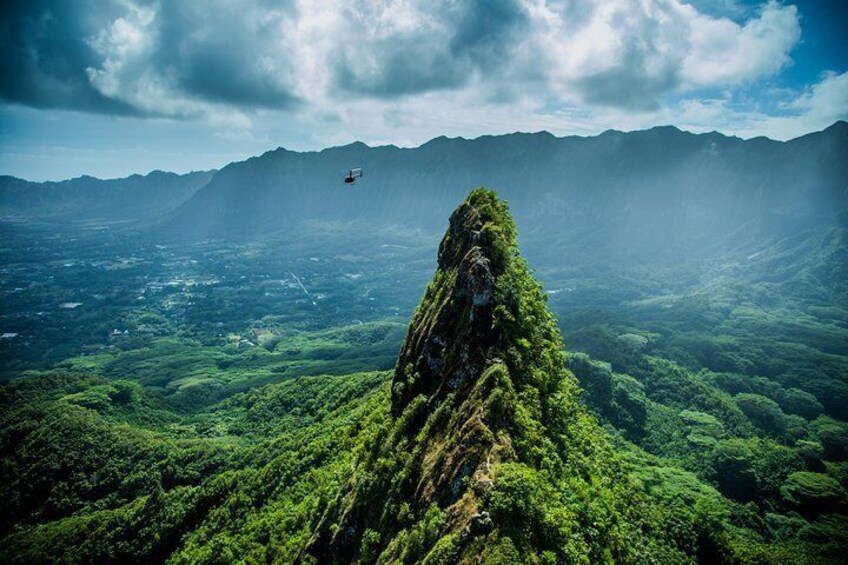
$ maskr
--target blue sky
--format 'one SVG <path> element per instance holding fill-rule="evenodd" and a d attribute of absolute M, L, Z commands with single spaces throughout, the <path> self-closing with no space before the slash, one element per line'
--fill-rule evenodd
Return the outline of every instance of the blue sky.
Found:
<path fill-rule="evenodd" d="M 86 174 L 107 178 L 159 169 L 180 172 L 212 168 L 280 146 L 306 151 L 361 140 L 371 144 L 418 145 L 437 135 L 471 136 L 546 129 L 557 135 L 592 135 L 608 129 L 632 130 L 670 123 L 687 130 L 789 139 L 848 117 L 848 3 L 843 0 L 754 1 L 726 0 L 323 0 L 212 0 L 203 3 L 148 0 L 14 0 L 1 6 L 0 31 L 0 172 L 34 180 L 56 180 Z"/>

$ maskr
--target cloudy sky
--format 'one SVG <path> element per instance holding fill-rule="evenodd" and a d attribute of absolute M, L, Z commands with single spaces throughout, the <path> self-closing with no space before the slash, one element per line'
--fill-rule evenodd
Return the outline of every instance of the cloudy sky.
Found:
<path fill-rule="evenodd" d="M 0 11 L 0 172 L 34 180 L 67 178 L 85 173 L 106 178 L 159 169 L 181 172 L 215 167 L 280 146 L 298 150 L 315 149 L 362 140 L 369 144 L 418 145 L 437 135 L 461 136 L 547 130 L 557 135 L 592 135 L 608 129 L 633 130 L 667 123 L 691 130 L 788 139 L 848 118 L 848 2 L 837 0 L 409 0 L 6 0 Z"/>

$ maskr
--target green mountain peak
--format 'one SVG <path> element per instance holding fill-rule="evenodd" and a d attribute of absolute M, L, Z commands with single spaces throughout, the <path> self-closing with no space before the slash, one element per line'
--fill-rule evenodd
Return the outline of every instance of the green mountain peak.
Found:
<path fill-rule="evenodd" d="M 516 229 L 506 204 L 492 191 L 476 188 L 454 212 L 439 249 L 438 268 L 412 320 L 392 381 L 390 419 L 385 432 L 362 451 L 350 482 L 322 518 L 306 552 L 319 562 L 428 562 L 432 563 L 507 562 L 521 554 L 522 562 L 647 562 L 661 555 L 661 562 L 674 562 L 679 554 L 643 533 L 651 527 L 652 513 L 637 509 L 646 504 L 629 486 L 599 426 L 579 402 L 575 378 L 566 370 L 559 331 L 545 303 L 545 296 L 517 251 Z"/>
<path fill-rule="evenodd" d="M 543 296 L 518 254 L 515 226 L 505 203 L 499 200 L 494 192 L 476 188 L 452 215 L 449 226 L 439 248 L 438 268 L 414 316 L 395 371 L 392 390 L 392 412 L 396 417 L 418 396 L 423 395 L 431 407 L 448 394 L 466 392 L 492 363 L 510 361 L 510 369 L 517 369 L 521 361 L 528 338 L 550 346 L 551 355 L 557 356 L 559 337 L 551 316 L 545 308 Z M 526 316 L 531 324 L 521 323 Z"/>

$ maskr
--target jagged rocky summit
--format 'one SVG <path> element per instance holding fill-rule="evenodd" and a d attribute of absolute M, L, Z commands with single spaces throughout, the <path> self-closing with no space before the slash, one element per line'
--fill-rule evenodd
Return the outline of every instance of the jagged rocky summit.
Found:
<path fill-rule="evenodd" d="M 499 222 L 492 221 L 497 212 L 505 214 L 505 206 L 498 210 L 496 201 L 488 203 L 490 207 L 480 206 L 488 194 L 478 190 L 451 215 L 449 228 L 440 245 L 437 273 L 414 318 L 397 364 L 392 386 L 392 412 L 397 418 L 413 399 L 423 394 L 431 406 L 450 392 L 473 383 L 496 352 L 493 348 L 504 341 L 494 320 L 495 287 L 498 277 L 502 276 L 507 265 L 506 255 L 514 243 L 514 227 L 508 217 L 501 217 Z"/>
<path fill-rule="evenodd" d="M 659 539 L 663 526 L 656 512 L 629 479 L 608 444 L 602 429 L 579 401 L 575 378 L 565 369 L 560 333 L 545 303 L 545 295 L 518 252 L 516 228 L 506 204 L 492 191 L 476 188 L 455 211 L 439 248 L 438 268 L 412 320 L 393 376 L 390 407 L 384 428 L 361 449 L 347 485 L 329 505 L 302 555 L 300 561 L 324 563 L 481 563 L 604 563 L 689 562 L 683 553 Z"/>

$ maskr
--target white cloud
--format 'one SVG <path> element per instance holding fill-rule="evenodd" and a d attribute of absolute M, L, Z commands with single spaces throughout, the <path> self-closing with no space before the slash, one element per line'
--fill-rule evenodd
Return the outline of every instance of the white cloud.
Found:
<path fill-rule="evenodd" d="M 821 80 L 797 96 L 790 99 L 782 104 L 785 113 L 781 115 L 771 115 L 755 112 L 740 111 L 734 112 L 726 117 L 727 125 L 726 129 L 744 137 L 763 135 L 777 139 L 786 140 L 828 127 L 838 120 L 848 120 L 848 72 L 840 74 L 829 72 L 824 74 Z"/>
<path fill-rule="evenodd" d="M 91 84 L 100 94 L 130 105 L 144 115 L 152 117 L 200 119 L 230 127 L 246 127 L 250 125 L 249 112 L 258 107 L 287 108 L 295 103 L 294 85 L 298 82 L 294 62 L 300 58 L 287 38 L 297 26 L 283 2 L 277 9 L 267 9 L 265 3 L 258 1 L 240 5 L 225 1 L 204 4 L 178 3 L 136 4 L 130 1 L 122 2 L 128 11 L 86 40 L 101 62 L 85 69 Z"/>
<path fill-rule="evenodd" d="M 590 122 L 595 125 L 594 131 L 612 128 L 627 130 L 644 128 L 659 124 L 674 124 L 684 129 L 695 132 L 717 131 L 746 138 L 764 136 L 780 140 L 788 140 L 810 132 L 824 129 L 839 120 L 848 120 L 848 73 L 838 74 L 830 72 L 823 75 L 820 81 L 800 92 L 784 91 L 776 94 L 782 98 L 778 105 L 782 109 L 779 114 L 767 113 L 748 103 L 740 104 L 729 95 L 721 98 L 699 99 L 685 99 L 651 113 L 631 114 L 615 110 L 593 113 Z"/>
<path fill-rule="evenodd" d="M 848 120 L 848 73 L 839 75 L 831 73 L 824 76 L 820 82 L 799 93 L 783 92 L 782 114 L 770 115 L 749 104 L 739 104 L 731 96 L 703 99 L 686 98 L 648 112 L 635 112 L 618 108 L 589 108 L 581 104 L 542 109 L 531 94 L 500 105 L 481 100 L 472 93 L 432 93 L 390 102 L 366 99 L 346 102 L 335 107 L 340 119 L 328 120 L 303 116 L 293 122 L 285 122 L 284 131 L 275 130 L 274 125 L 264 132 L 269 138 L 279 140 L 296 131 L 298 142 L 286 144 L 293 149 L 311 149 L 361 140 L 373 145 L 390 143 L 402 146 L 416 146 L 438 135 L 475 137 L 483 134 L 546 130 L 556 135 L 593 135 L 609 129 L 629 130 L 649 128 L 658 124 L 672 124 L 693 132 L 717 131 L 746 138 L 764 135 L 776 139 L 785 140 L 826 128 L 838 119 Z"/>
<path fill-rule="evenodd" d="M 677 0 L 585 0 L 563 1 L 519 0 L 475 1 L 395 0 L 380 1 L 328 0 L 320 2 L 301 0 L 296 3 L 247 2 L 236 9 L 225 1 L 193 9 L 180 4 L 125 5 L 127 11 L 87 41 L 102 61 L 85 69 L 93 86 L 101 94 L 128 104 L 147 114 L 186 117 L 221 114 L 222 109 L 289 108 L 297 98 L 308 108 L 356 98 L 389 100 L 439 91 L 476 91 L 482 99 L 509 98 L 532 89 L 540 99 L 642 110 L 656 109 L 666 95 L 694 88 L 740 85 L 776 73 L 789 61 L 789 53 L 800 35 L 797 9 L 771 2 L 742 26 L 728 19 L 708 16 Z"/>
<path fill-rule="evenodd" d="M 593 133 L 611 127 L 629 129 L 670 122 L 696 129 L 718 129 L 746 134 L 755 132 L 785 137 L 804 125 L 825 124 L 845 115 L 845 75 L 826 75 L 820 83 L 785 100 L 779 116 L 768 116 L 756 108 L 739 106 L 732 93 L 775 75 L 791 63 L 791 51 L 800 39 L 799 10 L 771 0 L 753 10 L 742 10 L 731 0 L 715 0 L 724 8 L 705 12 L 682 0 L 271 0 L 191 2 L 157 2 L 149 0 L 87 0 L 110 7 L 99 20 L 84 12 L 73 29 L 88 30 L 81 40 L 87 49 L 82 76 L 95 95 L 85 108 L 69 100 L 54 106 L 106 112 L 130 109 L 146 118 L 183 119 L 210 124 L 219 139 L 273 139 L 290 146 L 313 147 L 358 139 L 413 145 L 440 134 L 469 136 L 502 131 L 547 129 L 555 133 Z M 704 92 L 724 92 L 720 98 L 702 99 Z M 31 51 L 62 52 L 34 44 Z M 60 94 L 38 100 L 62 100 Z M 735 20 L 716 14 L 733 12 Z"/>
<path fill-rule="evenodd" d="M 732 85 L 747 82 L 776 73 L 790 61 L 789 52 L 799 39 L 801 32 L 797 8 L 793 6 L 784 6 L 772 1 L 764 6 L 758 17 L 750 20 L 741 26 L 727 19 L 715 19 L 698 13 L 691 7 L 687 7 L 691 28 L 691 49 L 683 61 L 683 78 L 686 83 L 693 86 L 717 86 Z"/>
<path fill-rule="evenodd" d="M 795 110 L 820 124 L 829 124 L 836 120 L 848 118 L 848 72 L 840 74 L 829 72 L 823 76 L 821 81 L 811 87 L 804 93 L 785 107 L 791 110 Z"/>

